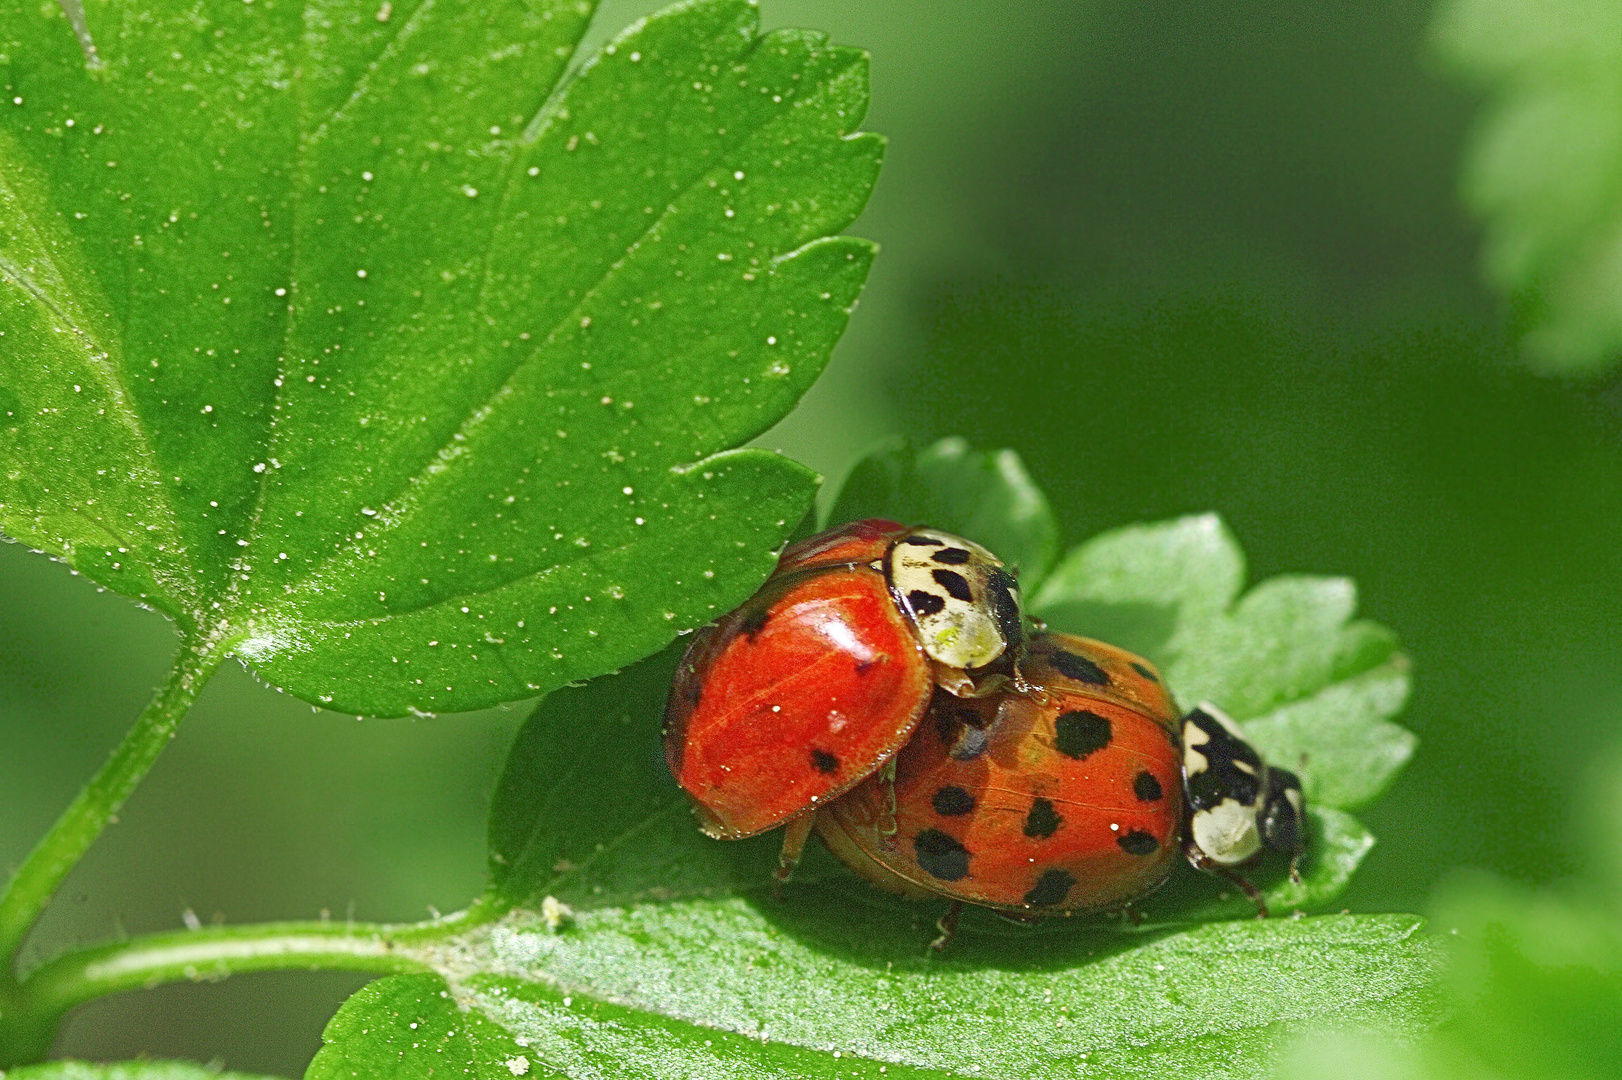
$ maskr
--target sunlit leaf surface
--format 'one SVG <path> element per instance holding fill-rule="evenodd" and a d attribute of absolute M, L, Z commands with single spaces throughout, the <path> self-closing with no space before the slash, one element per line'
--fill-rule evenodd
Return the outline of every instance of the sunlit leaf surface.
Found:
<path fill-rule="evenodd" d="M 735 604 L 759 583 L 815 492 L 805 469 L 765 451 L 728 451 L 783 417 L 822 367 L 866 276 L 871 246 L 837 235 L 866 201 L 881 144 L 856 132 L 867 102 L 865 57 L 802 31 L 756 36 L 756 12 L 743 0 L 706 0 L 639 24 L 570 76 L 567 69 L 592 7 L 572 0 L 394 3 L 358 0 L 133 6 L 93 0 L 85 10 L 93 61 L 55 5 L 0 0 L 0 288 L 0 529 L 173 616 L 187 633 L 222 638 L 269 679 L 310 700 L 370 713 L 468 708 L 529 695 L 630 662 Z"/>

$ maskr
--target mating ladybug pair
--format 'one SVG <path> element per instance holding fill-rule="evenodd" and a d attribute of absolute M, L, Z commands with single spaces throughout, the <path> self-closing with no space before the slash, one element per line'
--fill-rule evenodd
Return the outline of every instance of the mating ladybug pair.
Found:
<path fill-rule="evenodd" d="M 1269 848 L 1298 859 L 1305 841 L 1301 783 L 1292 772 L 1265 764 L 1220 710 L 1203 703 L 1180 720 L 1154 666 L 1140 657 L 1100 642 L 1060 633 L 1027 634 L 1015 579 L 988 550 L 951 534 L 869 518 L 789 546 L 770 580 L 745 605 L 698 633 L 677 671 L 666 711 L 664 741 L 670 770 L 692 799 L 706 834 L 734 840 L 786 825 L 777 878 L 787 880 L 813 828 L 835 855 L 872 884 L 904 896 L 952 899 L 937 946 L 945 945 L 963 902 L 985 905 L 1017 921 L 1122 908 L 1166 881 L 1180 852 L 1195 866 L 1231 878 L 1267 914 L 1258 891 L 1235 870 Z"/>

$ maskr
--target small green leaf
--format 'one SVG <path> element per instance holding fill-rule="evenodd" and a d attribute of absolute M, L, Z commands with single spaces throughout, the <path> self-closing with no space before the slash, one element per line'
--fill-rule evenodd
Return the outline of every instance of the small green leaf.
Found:
<path fill-rule="evenodd" d="M 832 525 L 874 516 L 947 530 L 982 544 L 1016 570 L 1027 595 L 1041 583 L 1057 552 L 1057 529 L 1045 496 L 1030 477 L 1015 450 L 973 451 L 962 438 L 944 439 L 916 454 L 903 438 L 882 443 L 856 464 L 844 484 L 825 524 Z"/>
<path fill-rule="evenodd" d="M 1237 543 L 1216 514 L 1206 514 L 1160 524 L 1129 526 L 1100 535 L 1069 551 L 1033 599 L 1033 607 L 1056 626 L 1112 642 L 1154 659 L 1165 652 L 1178 626 L 1202 625 L 1223 614 L 1238 595 L 1244 579 L 1244 560 Z"/>
<path fill-rule="evenodd" d="M 1327 686 L 1312 695 L 1245 722 L 1245 732 L 1267 759 L 1300 771 L 1309 804 L 1345 808 L 1363 806 L 1378 797 L 1410 757 L 1418 741 L 1412 733 L 1387 719 L 1403 709 L 1409 690 L 1408 662 L 1399 654 L 1378 667 Z"/>
<path fill-rule="evenodd" d="M 757 13 L 747 0 L 698 0 L 645 20 L 568 76 L 592 6 L 571 0 L 391 5 L 365 0 L 197 5 L 168 0 L 138 14 L 112 0 L 86 4 L 92 63 L 55 5 L 0 0 L 0 71 L 12 99 L 0 117 L 0 529 L 173 616 L 187 632 L 226 639 L 268 679 L 310 700 L 368 713 L 464 709 L 531 695 L 630 662 L 741 601 L 762 579 L 815 493 L 808 470 L 762 450 L 728 451 L 781 419 L 822 368 L 866 276 L 872 246 L 837 234 L 860 212 L 878 169 L 879 140 L 856 133 L 867 98 L 865 56 L 802 31 L 756 35 Z"/>
<path fill-rule="evenodd" d="M 1310 802 L 1327 807 L 1357 807 L 1376 796 L 1413 752 L 1414 736 L 1389 721 L 1405 704 L 1408 687 L 1407 664 L 1388 630 L 1354 618 L 1355 588 L 1349 580 L 1290 575 L 1267 580 L 1240 597 L 1245 563 L 1236 543 L 1218 517 L 1207 515 L 1110 531 L 1071 550 L 1037 596 L 1032 609 L 1056 629 L 1111 640 L 1155 660 L 1183 707 L 1208 700 L 1234 715 L 1271 761 L 1300 772 Z"/>
<path fill-rule="evenodd" d="M 1436 51 L 1461 75 L 1489 89 L 1490 97 L 1469 149 L 1462 186 L 1465 200 L 1486 225 L 1484 260 L 1487 278 L 1516 299 L 1525 357 L 1546 371 L 1582 373 L 1608 365 L 1622 352 L 1622 78 L 1622 10 L 1608 0 L 1453 0 L 1439 8 L 1431 31 Z"/>
<path fill-rule="evenodd" d="M 55 1061 L 0 1071 L 0 1080 L 270 1080 L 260 1076 L 220 1070 L 177 1061 L 136 1061 L 106 1064 L 75 1061 Z"/>

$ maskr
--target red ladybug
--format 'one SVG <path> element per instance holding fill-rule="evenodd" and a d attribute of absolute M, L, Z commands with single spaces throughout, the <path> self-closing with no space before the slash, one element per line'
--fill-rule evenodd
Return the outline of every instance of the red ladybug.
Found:
<path fill-rule="evenodd" d="M 1034 688 L 967 700 L 936 693 L 925 721 L 893 763 L 817 814 L 816 828 L 831 850 L 859 874 L 884 889 L 919 898 L 941 896 L 991 907 L 1020 919 L 1118 908 L 1160 886 L 1183 854 L 1183 761 L 1176 710 L 1153 665 L 1135 655 L 1093 640 L 1055 633 L 1032 638 L 1020 670 Z M 956 904 L 942 925 L 944 945 L 957 911 Z"/>
<path fill-rule="evenodd" d="M 721 839 L 740 839 L 789 823 L 778 876 L 786 879 L 809 833 L 816 809 L 862 782 L 907 742 L 938 685 L 958 694 L 986 693 L 1017 678 L 1013 666 L 1024 640 L 1016 582 L 989 551 L 951 534 L 870 518 L 819 535 L 787 548 L 774 575 L 748 603 L 697 634 L 677 670 L 666 710 L 663 739 L 671 772 L 693 800 L 704 832 Z"/>

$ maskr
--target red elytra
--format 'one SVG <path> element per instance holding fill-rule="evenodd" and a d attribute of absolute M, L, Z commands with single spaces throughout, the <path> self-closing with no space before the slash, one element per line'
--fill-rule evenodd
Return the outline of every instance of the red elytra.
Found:
<path fill-rule="evenodd" d="M 918 623 L 892 588 L 890 556 L 897 544 L 912 544 L 909 566 L 918 563 L 917 551 L 950 553 L 941 570 L 960 584 L 982 589 L 995 577 L 997 611 L 980 591 L 965 606 L 977 629 L 1018 620 L 1017 596 L 995 557 L 965 540 L 869 518 L 789 546 L 768 583 L 740 608 L 700 632 L 679 665 L 665 711 L 664 742 L 670 771 L 694 801 L 704 831 L 718 838 L 737 840 L 798 819 L 785 839 L 783 877 L 811 828 L 811 812 L 854 787 L 897 752 L 911 735 L 945 669 L 921 641 Z"/>
<path fill-rule="evenodd" d="M 1088 639 L 1052 633 L 1034 637 L 1020 666 L 1034 693 L 1008 689 L 977 700 L 935 694 L 920 730 L 887 768 L 817 814 L 816 828 L 830 849 L 857 873 L 889 891 L 921 898 L 945 897 L 1027 917 L 1115 909 L 1161 885 L 1180 858 L 1183 815 L 1180 746 L 1175 708 L 1152 665 L 1131 653 Z"/>

